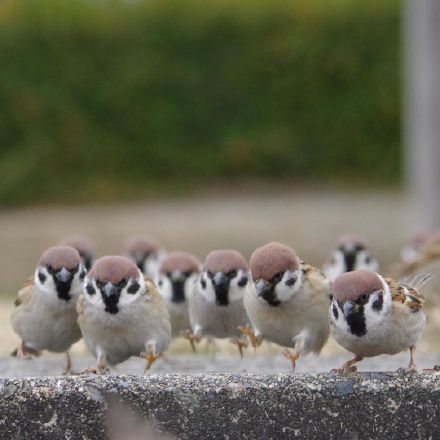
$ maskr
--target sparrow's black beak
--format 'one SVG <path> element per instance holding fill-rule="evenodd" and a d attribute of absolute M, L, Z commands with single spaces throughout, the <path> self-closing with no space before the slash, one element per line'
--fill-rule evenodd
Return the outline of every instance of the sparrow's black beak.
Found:
<path fill-rule="evenodd" d="M 346 272 L 354 271 L 355 267 L 355 266 L 357 251 L 356 249 L 351 248 L 349 249 L 344 249 L 343 253 L 344 255 L 344 263 L 345 261 Z"/>
<path fill-rule="evenodd" d="M 72 272 L 63 267 L 60 271 L 56 273 L 56 277 L 59 282 L 63 283 L 67 283 L 71 280 L 73 276 Z"/>
<path fill-rule="evenodd" d="M 104 295 L 108 298 L 110 298 L 116 295 L 118 295 L 119 291 L 117 287 L 112 284 L 113 283 L 108 282 L 104 287 L 103 289 Z"/>
<path fill-rule="evenodd" d="M 351 302 L 348 301 L 343 304 L 343 309 L 344 317 L 346 318 L 350 315 L 355 311 L 355 305 Z"/>
<path fill-rule="evenodd" d="M 215 292 L 216 298 L 216 304 L 219 305 L 224 305 L 222 306 L 228 305 L 229 301 L 228 295 L 230 279 L 222 272 L 217 272 L 214 276 L 212 280 Z"/>
<path fill-rule="evenodd" d="M 258 296 L 263 296 L 270 291 L 272 287 L 270 283 L 266 281 L 260 279 L 255 283 L 255 287 L 257 295 Z"/>

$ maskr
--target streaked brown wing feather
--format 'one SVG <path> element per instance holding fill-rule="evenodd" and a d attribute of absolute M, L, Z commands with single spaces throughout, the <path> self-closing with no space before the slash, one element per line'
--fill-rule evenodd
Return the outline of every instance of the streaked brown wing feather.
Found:
<path fill-rule="evenodd" d="M 18 292 L 17 297 L 14 303 L 15 306 L 17 307 L 24 303 L 28 302 L 31 299 L 33 287 L 34 285 L 33 281 L 33 277 L 29 277 L 26 281 L 22 289 Z"/>
<path fill-rule="evenodd" d="M 384 278 L 390 289 L 391 293 L 392 301 L 397 304 L 401 304 L 403 306 L 409 308 L 413 312 L 417 311 L 422 308 L 425 301 L 424 295 L 419 292 L 416 288 L 403 285 L 399 284 L 394 280 L 390 278 Z"/>

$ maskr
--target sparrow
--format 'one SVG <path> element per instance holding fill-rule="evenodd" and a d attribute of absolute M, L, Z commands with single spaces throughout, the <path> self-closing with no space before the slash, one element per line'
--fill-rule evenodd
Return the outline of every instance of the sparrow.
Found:
<path fill-rule="evenodd" d="M 415 258 L 409 261 L 402 261 L 398 266 L 398 272 L 400 276 L 407 276 L 413 274 L 421 269 L 427 265 L 436 261 L 440 260 L 440 231 L 433 234 L 426 240 L 425 244 L 420 247 L 418 254 Z"/>
<path fill-rule="evenodd" d="M 243 350 L 247 345 L 246 340 L 242 337 L 238 327 L 248 325 L 249 321 L 243 305 L 243 296 L 250 287 L 250 277 L 248 264 L 244 258 L 237 250 L 214 250 L 207 255 L 205 262 L 189 298 L 189 311 L 190 321 L 193 333 L 188 331 L 180 333 L 190 341 L 193 350 L 195 350 L 194 342 L 199 342 L 203 336 L 218 338 L 230 338 L 233 343 L 237 345 L 240 355 L 243 356 Z"/>
<path fill-rule="evenodd" d="M 242 332 L 250 337 L 252 346 L 256 348 L 263 339 L 273 342 L 284 347 L 283 355 L 290 360 L 294 370 L 298 358 L 310 352 L 319 353 L 327 340 L 329 335 L 328 312 L 330 289 L 330 282 L 322 275 L 318 269 L 301 261 L 293 249 L 280 243 L 271 242 L 255 250 L 251 257 L 250 264 L 253 284 L 254 288 L 247 291 L 244 297 L 244 305 L 251 322 L 253 329 L 247 328 L 241 328 Z"/>
<path fill-rule="evenodd" d="M 132 261 L 124 257 L 118 256 L 108 256 L 97 259 L 87 275 L 85 287 L 78 301 L 78 322 L 88 349 L 95 357 L 97 361 L 96 366 L 85 371 L 100 374 L 105 374 L 108 365 L 115 365 L 124 361 L 132 356 L 139 356 L 147 361 L 145 372 L 161 355 L 169 345 L 171 337 L 171 328 L 169 315 L 164 301 L 156 289 L 152 281 L 144 278 L 142 273 Z"/>
<path fill-rule="evenodd" d="M 336 278 L 332 286 L 332 293 L 333 297 L 329 310 L 331 332 L 338 343 L 343 347 L 354 354 L 354 358 L 345 363 L 337 372 L 347 372 L 356 371 L 354 364 L 360 361 L 365 357 L 371 357 L 383 354 L 393 355 L 408 349 L 410 353 L 410 360 L 409 365 L 405 372 L 411 372 L 416 370 L 414 359 L 415 347 L 423 332 L 426 322 L 426 316 L 422 309 L 425 300 L 419 289 L 432 277 L 428 275 L 417 276 L 412 279 L 403 280 L 399 283 L 390 278 L 384 278 L 375 272 L 367 270 L 359 270 L 343 274 Z"/>
<path fill-rule="evenodd" d="M 166 251 L 158 241 L 151 237 L 137 236 L 132 236 L 126 241 L 124 255 L 125 256 L 134 262 L 144 275 L 153 279 L 157 276 L 159 267 L 161 260 L 166 256 Z"/>
<path fill-rule="evenodd" d="M 96 252 L 95 245 L 92 240 L 87 237 L 80 235 L 76 235 L 72 236 L 69 236 L 62 239 L 59 244 L 72 247 L 76 249 L 79 253 L 81 257 L 83 264 L 87 271 L 90 270 L 91 267 L 96 258 Z"/>
<path fill-rule="evenodd" d="M 332 253 L 324 264 L 322 270 L 325 276 L 331 281 L 332 281 L 338 276 L 343 273 L 361 269 L 371 270 L 375 272 L 379 270 L 378 262 L 372 256 L 368 248 L 366 239 L 362 236 L 357 234 L 348 234 L 340 237 L 338 241 L 337 247 Z"/>
<path fill-rule="evenodd" d="M 43 252 L 38 263 L 33 276 L 18 293 L 15 303 L 16 307 L 11 317 L 11 324 L 14 331 L 21 339 L 21 343 L 12 355 L 28 358 L 32 355 L 38 355 L 41 350 L 66 353 L 66 360 L 64 374 L 70 373 L 72 367 L 69 352 L 70 346 L 81 338 L 81 332 L 77 322 L 76 302 L 82 290 L 86 273 L 78 251 L 71 247 L 61 245 L 50 248 Z"/>
<path fill-rule="evenodd" d="M 188 329 L 190 325 L 189 320 L 188 299 L 196 281 L 201 267 L 201 262 L 194 256 L 189 253 L 176 251 L 168 254 L 162 261 L 159 267 L 158 275 L 156 278 L 156 285 L 159 292 L 165 300 L 170 315 L 172 331 L 172 336 L 178 336 L 180 332 Z"/>

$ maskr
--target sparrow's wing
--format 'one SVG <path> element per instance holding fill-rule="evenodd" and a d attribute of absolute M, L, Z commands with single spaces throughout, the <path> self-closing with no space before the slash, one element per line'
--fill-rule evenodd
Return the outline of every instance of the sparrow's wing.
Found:
<path fill-rule="evenodd" d="M 85 308 L 84 302 L 84 298 L 83 294 L 81 294 L 78 299 L 76 306 L 76 308 L 78 315 L 83 315 Z"/>
<path fill-rule="evenodd" d="M 160 294 L 156 288 L 156 287 L 152 279 L 148 277 L 144 277 L 145 282 L 146 292 L 145 298 L 151 303 L 151 302 L 158 305 L 163 305 L 166 309 L 166 305 L 165 302 Z"/>
<path fill-rule="evenodd" d="M 322 273 L 319 269 L 309 264 L 302 262 L 302 270 L 305 278 L 310 285 L 313 291 L 317 292 L 321 292 L 330 297 L 330 291 L 331 285 L 329 281 Z"/>
<path fill-rule="evenodd" d="M 412 312 L 416 312 L 420 310 L 423 306 L 425 299 L 424 295 L 420 293 L 416 287 L 409 286 L 399 283 L 394 280 L 389 278 L 385 278 L 385 281 L 388 285 L 390 289 L 392 298 L 393 304 L 406 310 Z"/>
<path fill-rule="evenodd" d="M 31 275 L 26 281 L 22 289 L 18 292 L 17 297 L 17 298 L 14 303 L 16 307 L 20 306 L 22 304 L 26 303 L 31 300 L 33 287 L 34 285 L 33 278 Z"/>

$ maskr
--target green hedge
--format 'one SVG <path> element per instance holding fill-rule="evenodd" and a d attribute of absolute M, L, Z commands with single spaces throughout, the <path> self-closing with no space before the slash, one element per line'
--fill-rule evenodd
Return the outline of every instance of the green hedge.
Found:
<path fill-rule="evenodd" d="M 103 198 L 108 199 L 151 192 L 160 187 L 179 190 L 183 184 L 260 176 L 327 181 L 398 183 L 400 173 L 399 82 L 399 1 L 319 0 L 284 1 L 248 0 L 153 0 L 120 2 L 103 0 L 5 0 L 0 6 L 0 203 L 6 204 Z"/>

